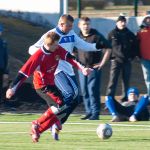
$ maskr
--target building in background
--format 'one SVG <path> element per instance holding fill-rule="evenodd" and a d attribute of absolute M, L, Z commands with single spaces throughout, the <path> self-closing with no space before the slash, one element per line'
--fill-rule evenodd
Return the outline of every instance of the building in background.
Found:
<path fill-rule="evenodd" d="M 51 26 L 55 26 L 57 23 L 59 18 L 62 13 L 66 12 L 65 7 L 62 5 L 66 4 L 66 0 L 44 0 L 40 1 L 36 0 L 0 0 L 0 14 L 19 18 L 42 25 L 47 25 L 48 27 L 50 23 Z"/>

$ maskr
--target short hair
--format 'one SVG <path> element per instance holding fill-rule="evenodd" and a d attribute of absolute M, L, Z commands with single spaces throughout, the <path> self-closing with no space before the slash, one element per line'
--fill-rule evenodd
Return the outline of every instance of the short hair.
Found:
<path fill-rule="evenodd" d="M 69 21 L 73 23 L 74 22 L 74 18 L 70 15 L 68 14 L 64 14 L 60 17 L 59 22 L 64 21 Z"/>
<path fill-rule="evenodd" d="M 89 17 L 82 17 L 78 20 L 81 21 L 90 22 L 91 21 Z"/>
<path fill-rule="evenodd" d="M 60 37 L 57 33 L 53 32 L 49 32 L 46 36 L 44 42 L 44 44 L 48 45 L 52 45 L 54 42 L 59 40 L 60 38 Z"/>

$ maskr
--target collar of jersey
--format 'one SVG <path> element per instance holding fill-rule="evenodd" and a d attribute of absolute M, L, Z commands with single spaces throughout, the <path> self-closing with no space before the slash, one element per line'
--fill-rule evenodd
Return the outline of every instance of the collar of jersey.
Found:
<path fill-rule="evenodd" d="M 47 54 L 51 54 L 50 50 L 49 52 L 44 46 L 41 48 L 44 53 Z"/>
<path fill-rule="evenodd" d="M 67 34 L 63 32 L 58 28 L 60 27 L 56 27 L 56 31 L 60 34 L 64 35 Z"/>

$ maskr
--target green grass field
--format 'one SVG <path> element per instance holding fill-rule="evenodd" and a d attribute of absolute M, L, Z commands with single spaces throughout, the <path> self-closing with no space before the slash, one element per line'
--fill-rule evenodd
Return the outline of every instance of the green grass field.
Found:
<path fill-rule="evenodd" d="M 49 131 L 45 132 L 41 137 L 39 143 L 33 144 L 29 135 L 30 127 L 30 122 L 40 116 L 39 115 L 29 114 L 0 114 L 0 150 L 11 150 L 9 149 L 16 150 L 148 150 L 150 147 L 150 122 L 140 122 L 132 123 L 128 122 L 114 123 L 110 122 L 111 116 L 101 116 L 101 120 L 97 121 L 81 121 L 80 119 L 81 115 L 72 115 L 63 127 L 63 129 L 60 134 L 60 141 L 55 141 L 53 140 Z M 113 135 L 110 139 L 106 140 L 102 140 L 97 137 L 96 133 L 96 129 L 99 123 L 104 123 L 104 122 L 112 125 L 113 131 Z"/>

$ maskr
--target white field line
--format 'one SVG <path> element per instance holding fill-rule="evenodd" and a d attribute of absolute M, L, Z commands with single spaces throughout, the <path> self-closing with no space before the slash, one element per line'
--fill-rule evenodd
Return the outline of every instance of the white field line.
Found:
<path fill-rule="evenodd" d="M 123 124 L 117 123 L 119 124 L 109 124 L 112 126 L 129 127 L 146 127 L 150 128 L 150 125 L 136 124 Z M 98 123 L 93 123 L 79 122 L 67 122 L 69 123 L 65 123 L 65 125 L 98 125 Z M 0 124 L 31 124 L 31 122 L 0 122 Z"/>
<path fill-rule="evenodd" d="M 32 122 L 30 122 L 0 122 L 0 124 L 28 124 Z"/>
<path fill-rule="evenodd" d="M 4 135 L 17 134 L 28 134 L 28 132 L 15 132 L 11 131 L 13 132 L 0 132 L 0 135 Z"/>
<path fill-rule="evenodd" d="M 135 129 L 120 129 L 119 130 L 117 129 L 112 130 L 115 132 L 130 131 L 134 131 L 132 132 L 137 131 L 150 131 L 150 129 L 148 128 L 143 129 L 139 128 L 141 129 L 137 129 L 133 128 Z M 96 132 L 96 130 L 71 130 L 69 131 L 60 131 L 63 133 L 80 133 L 87 132 L 85 133 L 90 132 Z M 21 134 L 29 134 L 29 132 L 15 132 L 11 131 L 13 132 L 0 132 L 0 135 L 6 135 Z M 49 132 L 50 135 L 50 131 L 46 131 L 48 133 Z"/>
<path fill-rule="evenodd" d="M 150 125 L 145 125 L 129 124 L 109 124 L 113 126 L 128 127 L 139 127 L 141 128 L 139 128 L 128 129 L 122 128 L 124 129 L 114 129 L 112 130 L 116 132 L 127 131 L 150 131 Z M 96 132 L 96 128 L 95 130 L 76 130 L 64 131 L 64 130 L 60 132 L 66 133 L 70 133 L 74 132 L 72 133 L 88 132 Z M 29 134 L 29 132 L 25 132 L 21 131 L 19 132 L 15 132 L 11 131 L 13 132 L 0 132 L 0 135 L 4 135 L 19 134 Z M 74 123 L 69 122 L 64 124 L 69 125 L 96 125 L 97 127 L 97 123 L 79 123 L 81 122 L 76 123 L 78 122 Z M 0 124 L 29 124 L 32 122 L 0 122 Z M 47 132 L 51 133 L 48 131 L 47 131 Z M 141 126 L 142 127 L 143 127 L 142 129 Z"/>

